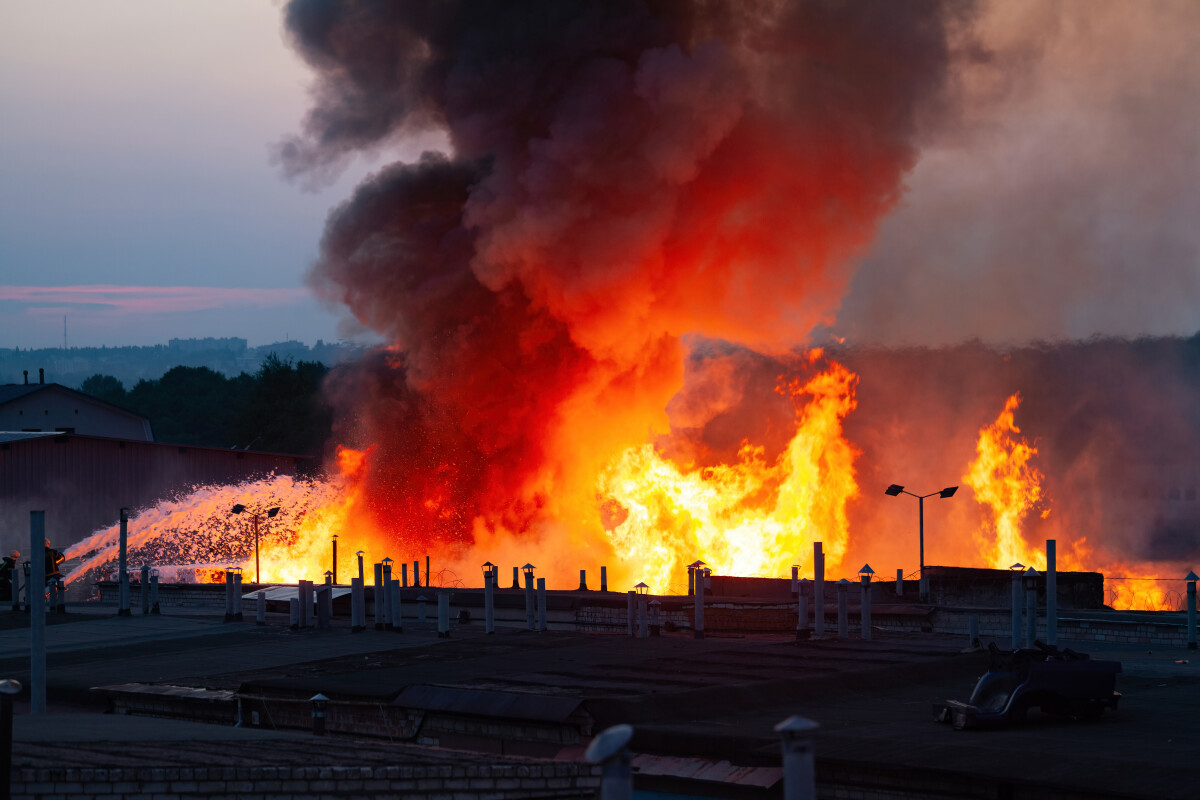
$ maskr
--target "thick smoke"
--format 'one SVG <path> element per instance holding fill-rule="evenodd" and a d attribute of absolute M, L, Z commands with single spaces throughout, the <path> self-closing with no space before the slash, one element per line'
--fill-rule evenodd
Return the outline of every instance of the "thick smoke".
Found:
<path fill-rule="evenodd" d="M 1020 344 L 1035 340 L 1104 336 L 1189 335 L 1200 327 L 1200 228 L 1193 222 L 1200 214 L 1200 119 L 1194 110 L 1200 105 L 1200 5 L 1190 0 L 1097 3 L 1086 0 L 1009 0 L 989 4 L 976 29 L 992 57 L 958 73 L 960 124 L 931 131 L 904 200 L 886 222 L 852 284 L 835 328 L 852 341 L 897 345 L 952 345 L 975 336 L 992 343 Z"/>
<path fill-rule="evenodd" d="M 408 538 L 464 541 L 483 526 L 518 531 L 556 517 L 566 502 L 587 496 L 600 465 L 622 448 L 668 431 L 666 405 L 683 384 L 685 334 L 724 338 L 764 352 L 782 352 L 830 317 L 848 282 L 850 261 L 869 244 L 879 220 L 897 201 L 924 120 L 946 113 L 943 90 L 954 44 L 968 26 L 964 3 L 627 2 L 411 3 L 292 0 L 285 21 L 295 47 L 316 73 L 314 104 L 301 135 L 280 144 L 277 154 L 290 176 L 319 182 L 354 156 L 429 130 L 444 131 L 452 151 L 381 169 L 331 214 L 312 281 L 320 294 L 390 340 L 393 347 L 338 378 L 347 441 L 376 445 L 368 478 L 378 515 Z M 600 528 L 599 515 L 569 525 Z"/>

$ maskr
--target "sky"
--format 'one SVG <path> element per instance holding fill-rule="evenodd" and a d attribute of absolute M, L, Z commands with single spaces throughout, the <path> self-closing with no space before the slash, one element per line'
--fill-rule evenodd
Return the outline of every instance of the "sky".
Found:
<path fill-rule="evenodd" d="M 256 345 L 291 339 L 312 343 L 354 335 L 337 311 L 321 307 L 304 285 L 327 215 L 372 169 L 397 158 L 413 160 L 428 142 L 407 143 L 352 164 L 333 182 L 316 189 L 287 181 L 269 157 L 270 146 L 301 128 L 313 78 L 282 37 L 281 8 L 269 0 L 35 0 L 0 3 L 0 314 L 0 347 L 54 347 L 69 346 L 155 345 L 176 337 L 239 336 Z M 853 341 L 937 345 L 977 338 L 992 342 L 1195 333 L 1200 326 L 1200 61 L 1200 5 L 1190 0 L 1013 2 L 984 5 L 973 32 L 983 57 L 963 63 L 947 117 L 930 126 L 903 195 L 865 252 L 827 333 Z"/>

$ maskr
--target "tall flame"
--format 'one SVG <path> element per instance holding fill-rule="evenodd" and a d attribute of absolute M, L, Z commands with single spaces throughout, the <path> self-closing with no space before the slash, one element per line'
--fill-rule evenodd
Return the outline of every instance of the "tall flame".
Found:
<path fill-rule="evenodd" d="M 994 422 L 980 430 L 975 457 L 961 480 L 973 489 L 978 502 L 988 509 L 990 516 L 974 537 L 985 562 L 992 568 L 1005 569 L 1016 563 L 1044 571 L 1046 564 L 1045 554 L 1027 544 L 1022 534 L 1022 520 L 1044 500 L 1042 484 L 1045 476 L 1031 463 L 1038 450 L 1024 438 L 1015 423 L 1015 413 L 1021 402 L 1020 393 L 1014 393 L 1007 400 L 1003 409 Z"/>
<path fill-rule="evenodd" d="M 778 391 L 793 399 L 797 430 L 784 452 L 769 464 L 762 448 L 744 441 L 735 463 L 702 468 L 672 464 L 647 445 L 628 449 L 598 477 L 597 492 L 615 548 L 628 566 L 655 590 L 664 591 L 676 584 L 685 571 L 684 565 L 698 558 L 719 574 L 780 576 L 816 541 L 824 541 L 828 566 L 838 566 L 848 543 L 846 503 L 859 494 L 853 465 L 857 452 L 843 437 L 841 421 L 855 406 L 854 389 L 858 377 L 838 363 L 831 363 L 827 370 L 803 381 L 797 377 L 780 384 Z M 812 351 L 810 362 L 820 358 L 820 351 Z"/>

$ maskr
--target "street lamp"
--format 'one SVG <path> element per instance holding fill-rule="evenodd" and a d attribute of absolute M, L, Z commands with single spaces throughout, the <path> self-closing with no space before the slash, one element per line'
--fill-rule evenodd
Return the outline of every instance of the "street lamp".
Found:
<path fill-rule="evenodd" d="M 885 489 L 885 494 L 889 496 L 897 496 L 902 493 L 918 498 L 919 514 L 919 572 L 921 592 L 923 596 L 928 591 L 924 582 L 924 543 L 923 500 L 936 495 L 942 498 L 951 498 L 956 492 L 959 487 L 955 486 L 948 487 L 936 492 L 923 495 L 919 495 L 906 491 L 902 485 L 893 484 Z"/>
<path fill-rule="evenodd" d="M 261 583 L 260 574 L 259 551 L 259 531 L 258 524 L 260 519 L 263 515 L 258 511 L 250 510 L 253 523 L 255 554 L 256 576 L 256 584 Z M 240 514 L 248 510 L 246 506 L 242 504 L 235 504 L 231 510 L 233 514 Z M 265 514 L 266 518 L 274 518 L 280 510 L 280 507 L 274 507 L 267 510 Z"/>

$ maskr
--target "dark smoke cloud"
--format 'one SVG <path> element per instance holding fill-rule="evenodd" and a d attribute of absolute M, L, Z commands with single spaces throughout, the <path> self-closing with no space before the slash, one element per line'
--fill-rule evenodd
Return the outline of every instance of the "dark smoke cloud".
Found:
<path fill-rule="evenodd" d="M 280 144 L 276 155 L 289 176 L 317 182 L 336 172 L 348 158 L 430 130 L 444 131 L 452 151 L 382 169 L 331 215 L 312 282 L 322 296 L 389 338 L 395 349 L 368 362 L 340 388 L 361 441 L 389 440 L 372 467 L 372 480 L 412 535 L 462 536 L 467 517 L 510 515 L 505 527 L 527 526 L 569 460 L 606 457 L 664 427 L 657 419 L 683 381 L 683 335 L 719 337 L 765 351 L 782 352 L 829 318 L 848 281 L 850 259 L 870 242 L 879 219 L 896 203 L 923 128 L 948 112 L 942 91 L 954 52 L 969 32 L 969 5 L 916 0 L 903 3 L 637 2 L 411 3 L 293 0 L 286 8 L 287 34 L 316 75 L 314 103 L 300 135 Z M 587 453 L 551 453 L 571 428 L 596 431 Z"/>
<path fill-rule="evenodd" d="M 952 344 L 974 337 L 999 344 L 1094 336 L 1189 335 L 1200 327 L 1200 229 L 1193 223 L 1200 213 L 1200 119 L 1194 111 L 1200 104 L 1200 5 L 1190 0 L 1019 2 L 991 2 L 975 29 L 992 58 L 971 63 L 958 73 L 960 124 L 931 131 L 920 162 L 909 181 L 911 191 L 886 223 L 855 278 L 838 318 L 837 332 L 857 342 L 915 345 Z"/>

